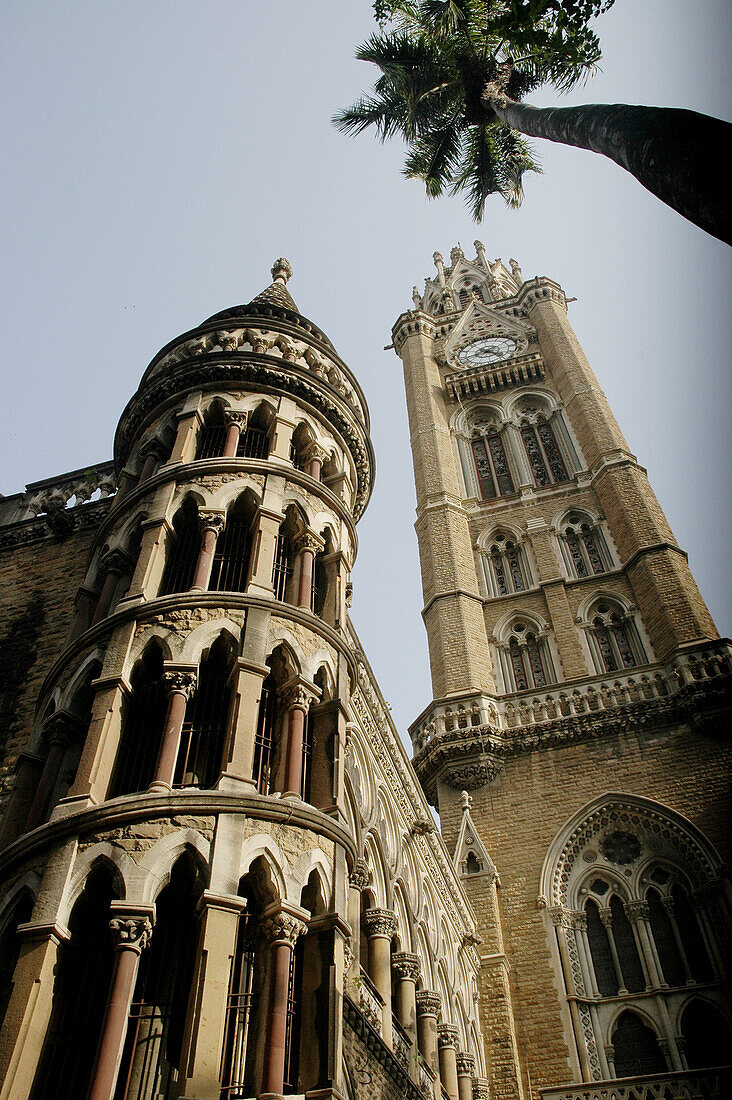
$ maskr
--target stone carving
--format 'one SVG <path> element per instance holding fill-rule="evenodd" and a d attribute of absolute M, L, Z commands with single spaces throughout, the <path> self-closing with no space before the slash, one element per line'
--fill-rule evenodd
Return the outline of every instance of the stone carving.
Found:
<path fill-rule="evenodd" d="M 226 523 L 226 515 L 222 512 L 201 510 L 199 513 L 199 528 L 202 533 L 213 530 L 218 537 L 225 527 Z"/>
<path fill-rule="evenodd" d="M 421 963 L 418 955 L 408 952 L 398 952 L 391 955 L 392 973 L 401 980 L 410 980 L 416 983 L 420 979 L 421 973 Z"/>
<path fill-rule="evenodd" d="M 436 991 L 426 990 L 418 990 L 416 993 L 416 999 L 417 1013 L 420 1015 L 430 1015 L 437 1018 L 441 1010 L 442 1000 L 440 993 Z"/>
<path fill-rule="evenodd" d="M 246 427 L 249 412 L 236 410 L 227 409 L 224 413 L 224 420 L 227 426 L 236 425 L 239 427 L 240 431 L 244 431 Z"/>
<path fill-rule="evenodd" d="M 315 554 L 323 550 L 324 544 L 322 539 L 313 532 L 305 531 L 296 538 L 294 542 L 294 546 L 296 553 L 301 553 L 304 551 L 309 551 Z"/>
<path fill-rule="evenodd" d="M 459 1030 L 456 1024 L 445 1023 L 441 1023 L 437 1025 L 438 1041 L 439 1046 L 452 1046 L 456 1051 L 459 1047 Z"/>
<path fill-rule="evenodd" d="M 490 1086 L 487 1078 L 477 1077 L 473 1077 L 473 1100 L 490 1100 Z"/>
<path fill-rule="evenodd" d="M 261 932 L 271 943 L 284 942 L 294 945 L 299 936 L 307 933 L 307 926 L 304 922 L 288 912 L 283 910 L 263 919 L 259 925 Z"/>
<path fill-rule="evenodd" d="M 650 909 L 647 901 L 641 899 L 628 901 L 624 902 L 624 909 L 630 923 L 634 924 L 640 919 L 650 919 Z"/>
<path fill-rule="evenodd" d="M 459 1052 L 457 1056 L 457 1072 L 459 1076 L 468 1076 L 473 1077 L 475 1073 L 475 1059 L 473 1055 L 465 1052 Z"/>
<path fill-rule="evenodd" d="M 167 688 L 169 694 L 177 693 L 183 695 L 187 700 L 191 697 L 195 689 L 197 678 L 195 672 L 175 671 L 165 671 L 164 678 Z"/>
<path fill-rule="evenodd" d="M 363 890 L 368 886 L 371 875 L 367 862 L 363 859 L 359 857 L 355 862 L 349 876 L 349 884 L 355 888 Z"/>
<path fill-rule="evenodd" d="M 152 933 L 152 923 L 149 916 L 135 915 L 116 917 L 110 920 L 109 926 L 116 948 L 136 950 L 139 954 L 148 944 Z"/>
<path fill-rule="evenodd" d="M 110 572 L 114 572 L 122 575 L 131 568 L 134 564 L 129 554 L 120 548 L 113 548 L 104 557 L 101 563 L 103 570 Z"/>
<path fill-rule="evenodd" d="M 361 926 L 368 938 L 378 936 L 391 939 L 397 931 L 397 918 L 394 912 L 387 909 L 366 909 L 361 918 Z"/>

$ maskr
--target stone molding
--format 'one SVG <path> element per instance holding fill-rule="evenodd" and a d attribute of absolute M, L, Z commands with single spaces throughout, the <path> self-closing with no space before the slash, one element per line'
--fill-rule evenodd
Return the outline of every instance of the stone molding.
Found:
<path fill-rule="evenodd" d="M 44 723 L 42 729 L 43 738 L 50 744 L 56 743 L 67 746 L 75 741 L 85 737 L 86 729 L 79 718 L 66 710 L 62 709 L 53 713 Z"/>
<path fill-rule="evenodd" d="M 473 1100 L 490 1100 L 490 1084 L 488 1078 L 478 1077 L 477 1076 L 473 1078 Z"/>
<path fill-rule="evenodd" d="M 401 980 L 409 980 L 416 983 L 421 978 L 421 963 L 418 955 L 410 952 L 397 952 L 391 955 L 391 964 L 394 975 Z"/>
<path fill-rule="evenodd" d="M 310 531 L 305 531 L 294 540 L 294 548 L 297 555 L 305 551 L 311 551 L 314 555 L 323 550 L 325 544 L 321 538 L 314 532 Z"/>
<path fill-rule="evenodd" d="M 361 926 L 367 937 L 383 937 L 391 939 L 396 933 L 398 925 L 396 914 L 392 911 L 384 908 L 372 908 L 364 911 L 361 917 Z"/>
<path fill-rule="evenodd" d="M 24 546 L 58 537 L 59 533 L 50 526 L 45 517 L 41 519 L 31 519 L 16 521 L 0 528 L 0 551 Z M 71 526 L 67 534 L 73 531 L 79 533 L 101 525 L 115 497 L 107 497 L 97 501 L 79 505 L 63 512 Z"/>
<path fill-rule="evenodd" d="M 416 1005 L 418 1015 L 431 1016 L 438 1018 L 442 1007 L 442 998 L 439 992 L 430 990 L 418 990 L 416 993 Z"/>
<path fill-rule="evenodd" d="M 394 1053 L 383 1041 L 371 1022 L 346 992 L 343 997 L 343 1008 L 344 1020 L 365 1045 L 369 1053 L 373 1056 L 396 1085 L 400 1096 L 407 1100 L 425 1100 L 426 1094 L 412 1081 Z"/>

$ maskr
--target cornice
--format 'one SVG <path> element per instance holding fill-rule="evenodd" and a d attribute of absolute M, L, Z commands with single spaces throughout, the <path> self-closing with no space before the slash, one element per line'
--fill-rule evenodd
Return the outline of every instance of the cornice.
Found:
<path fill-rule="evenodd" d="M 61 536 L 49 526 L 45 516 L 19 521 L 0 527 L 0 551 L 11 550 L 38 542 L 47 541 L 62 542 L 71 535 L 89 530 L 101 524 L 109 510 L 115 497 L 110 497 L 94 502 L 81 504 L 64 512 L 72 525 L 66 537 Z"/>
<path fill-rule="evenodd" d="M 168 794 L 148 792 L 125 796 L 59 817 L 22 836 L 0 854 L 0 874 L 5 874 L 18 864 L 32 858 L 45 849 L 71 837 L 87 837 L 95 833 L 156 818 L 217 816 L 221 814 L 237 814 L 310 831 L 326 838 L 344 849 L 353 860 L 356 856 L 355 843 L 348 831 L 330 816 L 297 799 L 284 799 L 254 794 L 232 793 L 214 790 L 189 789 Z"/>
<path fill-rule="evenodd" d="M 36 713 L 45 706 L 46 695 L 67 666 L 79 655 L 103 641 L 118 627 L 130 622 L 146 623 L 170 612 L 188 609 L 213 608 L 227 611 L 247 611 L 250 607 L 269 611 L 272 615 L 299 623 L 324 639 L 344 657 L 354 678 L 357 674 L 356 656 L 344 635 L 330 626 L 314 613 L 291 604 L 278 601 L 271 597 L 226 592 L 197 590 L 186 593 L 177 593 L 140 603 L 135 603 L 114 612 L 109 616 L 73 639 L 58 657 L 45 677 L 37 698 Z"/>
<path fill-rule="evenodd" d="M 262 393 L 287 391 L 323 414 L 339 433 L 350 452 L 356 468 L 358 482 L 354 516 L 358 519 L 367 505 L 375 474 L 375 458 L 368 432 L 368 416 L 362 424 L 348 403 L 328 382 L 293 363 L 265 353 L 237 352 L 211 353 L 176 363 L 163 373 L 151 377 L 129 401 L 119 421 L 114 443 L 115 461 L 120 470 L 125 463 L 134 437 L 143 427 L 153 412 L 176 402 L 188 391 L 213 388 L 221 383 L 235 383 Z"/>

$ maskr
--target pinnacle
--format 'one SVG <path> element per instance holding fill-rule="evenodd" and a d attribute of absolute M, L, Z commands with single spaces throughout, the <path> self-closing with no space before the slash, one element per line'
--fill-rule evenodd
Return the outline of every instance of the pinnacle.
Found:
<path fill-rule="evenodd" d="M 265 302 L 297 312 L 297 307 L 285 285 L 292 275 L 292 268 L 287 258 L 281 257 L 276 260 L 271 270 L 273 281 L 270 285 L 252 299 L 250 303 Z"/>

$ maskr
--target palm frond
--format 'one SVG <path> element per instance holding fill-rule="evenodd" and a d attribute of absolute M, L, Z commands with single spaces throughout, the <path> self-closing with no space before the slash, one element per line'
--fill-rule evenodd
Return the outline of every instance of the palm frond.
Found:
<path fill-rule="evenodd" d="M 428 197 L 436 197 L 442 194 L 453 178 L 462 152 L 462 138 L 454 117 L 446 117 L 414 141 L 406 159 L 403 171 L 408 178 L 418 178 L 424 180 Z"/>

